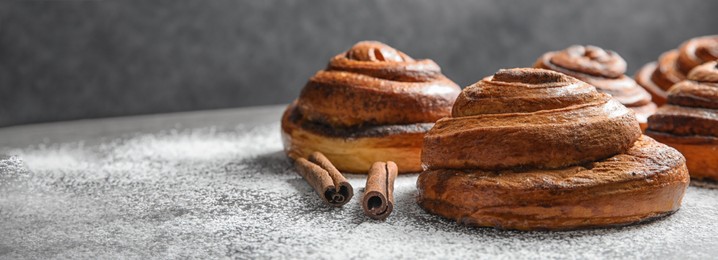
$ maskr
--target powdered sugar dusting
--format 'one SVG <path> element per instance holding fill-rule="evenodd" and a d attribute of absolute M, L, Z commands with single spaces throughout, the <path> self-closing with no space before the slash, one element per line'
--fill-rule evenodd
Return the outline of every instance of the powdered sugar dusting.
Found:
<path fill-rule="evenodd" d="M 416 203 L 415 175 L 401 175 L 396 182 L 395 193 L 396 209 L 386 221 L 375 221 L 363 216 L 359 202 L 365 182 L 363 175 L 347 175 L 355 190 L 355 198 L 342 208 L 325 207 L 311 189 L 296 173 L 281 151 L 278 123 L 254 127 L 185 129 L 133 135 L 111 140 L 99 140 L 95 142 L 51 144 L 1 151 L 18 157 L 0 157 L 0 239 L 0 258 L 118 258 L 235 257 L 244 258 L 424 258 L 428 257 L 465 258 L 487 257 L 498 258 L 712 258 L 718 251 L 718 189 L 690 187 L 679 212 L 662 220 L 630 227 L 566 232 L 520 232 L 464 227 L 424 212 Z M 30 172 L 24 171 L 20 159 L 24 160 Z"/>

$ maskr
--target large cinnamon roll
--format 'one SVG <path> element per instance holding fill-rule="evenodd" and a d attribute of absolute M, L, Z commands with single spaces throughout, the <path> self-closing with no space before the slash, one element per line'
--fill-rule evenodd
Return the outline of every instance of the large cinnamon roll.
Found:
<path fill-rule="evenodd" d="M 651 97 L 649 93 L 638 85 L 633 79 L 625 75 L 627 65 L 624 59 L 617 53 L 594 46 L 586 46 L 574 45 L 560 51 L 548 52 L 543 55 L 535 62 L 534 67 L 557 71 L 571 76 L 595 86 L 598 91 L 609 94 L 619 101 L 620 103 L 633 110 L 642 128 L 644 128 L 648 117 L 655 112 L 656 107 L 655 103 L 651 102 Z"/>
<path fill-rule="evenodd" d="M 364 41 L 356 44 L 351 49 L 332 58 L 326 69 L 316 73 L 303 88 L 298 99 L 287 108 L 282 119 L 282 133 L 285 149 L 290 157 L 304 157 L 315 151 L 323 152 L 340 171 L 360 173 L 366 173 L 375 161 L 395 161 L 400 172 L 421 172 L 420 153 L 425 132 L 432 127 L 436 120 L 449 115 L 452 105 L 461 88 L 442 74 L 438 65 L 431 60 L 415 60 L 403 53 L 379 42 Z"/>
<path fill-rule="evenodd" d="M 638 71 L 635 77 L 638 83 L 651 93 L 653 97 L 653 101 L 662 106 L 666 102 L 668 94 L 668 89 L 675 84 L 686 79 L 686 75 L 695 67 L 709 61 L 718 60 L 718 35 L 710 35 L 691 39 L 681 44 L 679 48 L 665 52 L 659 58 L 657 62 L 652 62 L 645 65 Z"/>
<path fill-rule="evenodd" d="M 686 158 L 691 177 L 699 179 L 707 179 L 718 180 L 718 61 L 712 61 L 696 67 L 688 74 L 688 79 L 676 84 L 668 91 L 667 104 L 661 107 L 656 114 L 650 117 L 646 134 L 661 142 L 671 146 L 680 151 Z"/>
<path fill-rule="evenodd" d="M 464 89 L 457 99 L 450 117 L 439 120 L 425 137 L 422 159 L 425 169 L 417 179 L 419 205 L 429 212 L 453 219 L 464 224 L 508 229 L 529 230 L 542 229 L 559 230 L 631 224 L 667 215 L 679 209 L 689 178 L 683 156 L 677 151 L 642 134 L 633 112 L 605 93 L 599 93 L 589 84 L 561 73 L 542 69 L 512 69 L 500 71 Z"/>

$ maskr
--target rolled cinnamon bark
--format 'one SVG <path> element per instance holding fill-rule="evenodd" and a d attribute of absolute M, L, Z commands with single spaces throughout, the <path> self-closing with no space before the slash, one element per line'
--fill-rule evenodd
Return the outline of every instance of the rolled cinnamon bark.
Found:
<path fill-rule="evenodd" d="M 319 152 L 315 152 L 309 155 L 308 160 L 318 165 L 328 173 L 334 184 L 335 190 L 334 198 L 337 203 L 342 203 L 338 206 L 345 204 L 350 201 L 353 196 L 353 188 L 346 178 L 342 175 L 338 169 L 333 165 L 325 155 Z"/>
<path fill-rule="evenodd" d="M 339 207 L 347 203 L 353 195 L 353 188 L 349 183 L 331 163 L 329 160 L 320 153 L 315 153 L 310 156 L 309 160 L 302 158 L 296 158 L 295 165 L 298 172 L 313 188 L 318 195 L 328 204 L 332 206 Z"/>
<path fill-rule="evenodd" d="M 362 199 L 362 205 L 365 215 L 366 215 L 373 219 L 382 220 L 386 219 L 391 213 L 393 209 L 394 199 L 393 194 L 394 184 L 398 171 L 397 165 L 391 161 L 385 162 L 377 162 L 373 164 L 368 173 L 367 181 L 364 195 Z"/>

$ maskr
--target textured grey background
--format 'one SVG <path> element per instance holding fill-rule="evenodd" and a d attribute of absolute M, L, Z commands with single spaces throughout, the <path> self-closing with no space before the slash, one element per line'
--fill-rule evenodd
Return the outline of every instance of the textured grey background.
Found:
<path fill-rule="evenodd" d="M 383 41 L 400 49 L 415 57 L 434 59 L 450 77 L 463 87 L 500 68 L 530 65 L 542 52 L 563 48 L 573 43 L 589 43 L 616 50 L 628 60 L 630 72 L 690 37 L 716 33 L 718 1 L 688 1 L 655 0 L 619 1 L 555 1 L 447 0 L 441 1 L 393 0 L 306 1 L 276 0 L 248 1 L 138 1 L 0 1 L 0 126 L 45 121 L 285 103 L 296 96 L 308 77 L 324 66 L 331 56 L 348 48 L 356 41 L 370 39 Z"/>

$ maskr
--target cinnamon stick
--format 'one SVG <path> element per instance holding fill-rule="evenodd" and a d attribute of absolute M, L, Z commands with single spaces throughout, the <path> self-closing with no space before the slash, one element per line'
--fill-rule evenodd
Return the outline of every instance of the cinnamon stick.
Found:
<path fill-rule="evenodd" d="M 391 213 L 393 209 L 394 201 L 393 193 L 394 187 L 394 182 L 397 176 L 398 168 L 394 162 L 389 161 L 387 162 L 377 162 L 372 165 L 368 173 L 367 181 L 364 194 L 362 200 L 362 206 L 365 214 L 373 219 L 382 220 L 386 219 Z"/>
<path fill-rule="evenodd" d="M 353 197 L 353 188 L 346 179 L 323 154 L 316 152 L 310 155 L 308 159 L 302 158 L 296 158 L 295 165 L 299 174 L 309 183 L 324 202 L 332 206 L 338 207 L 347 203 Z"/>

